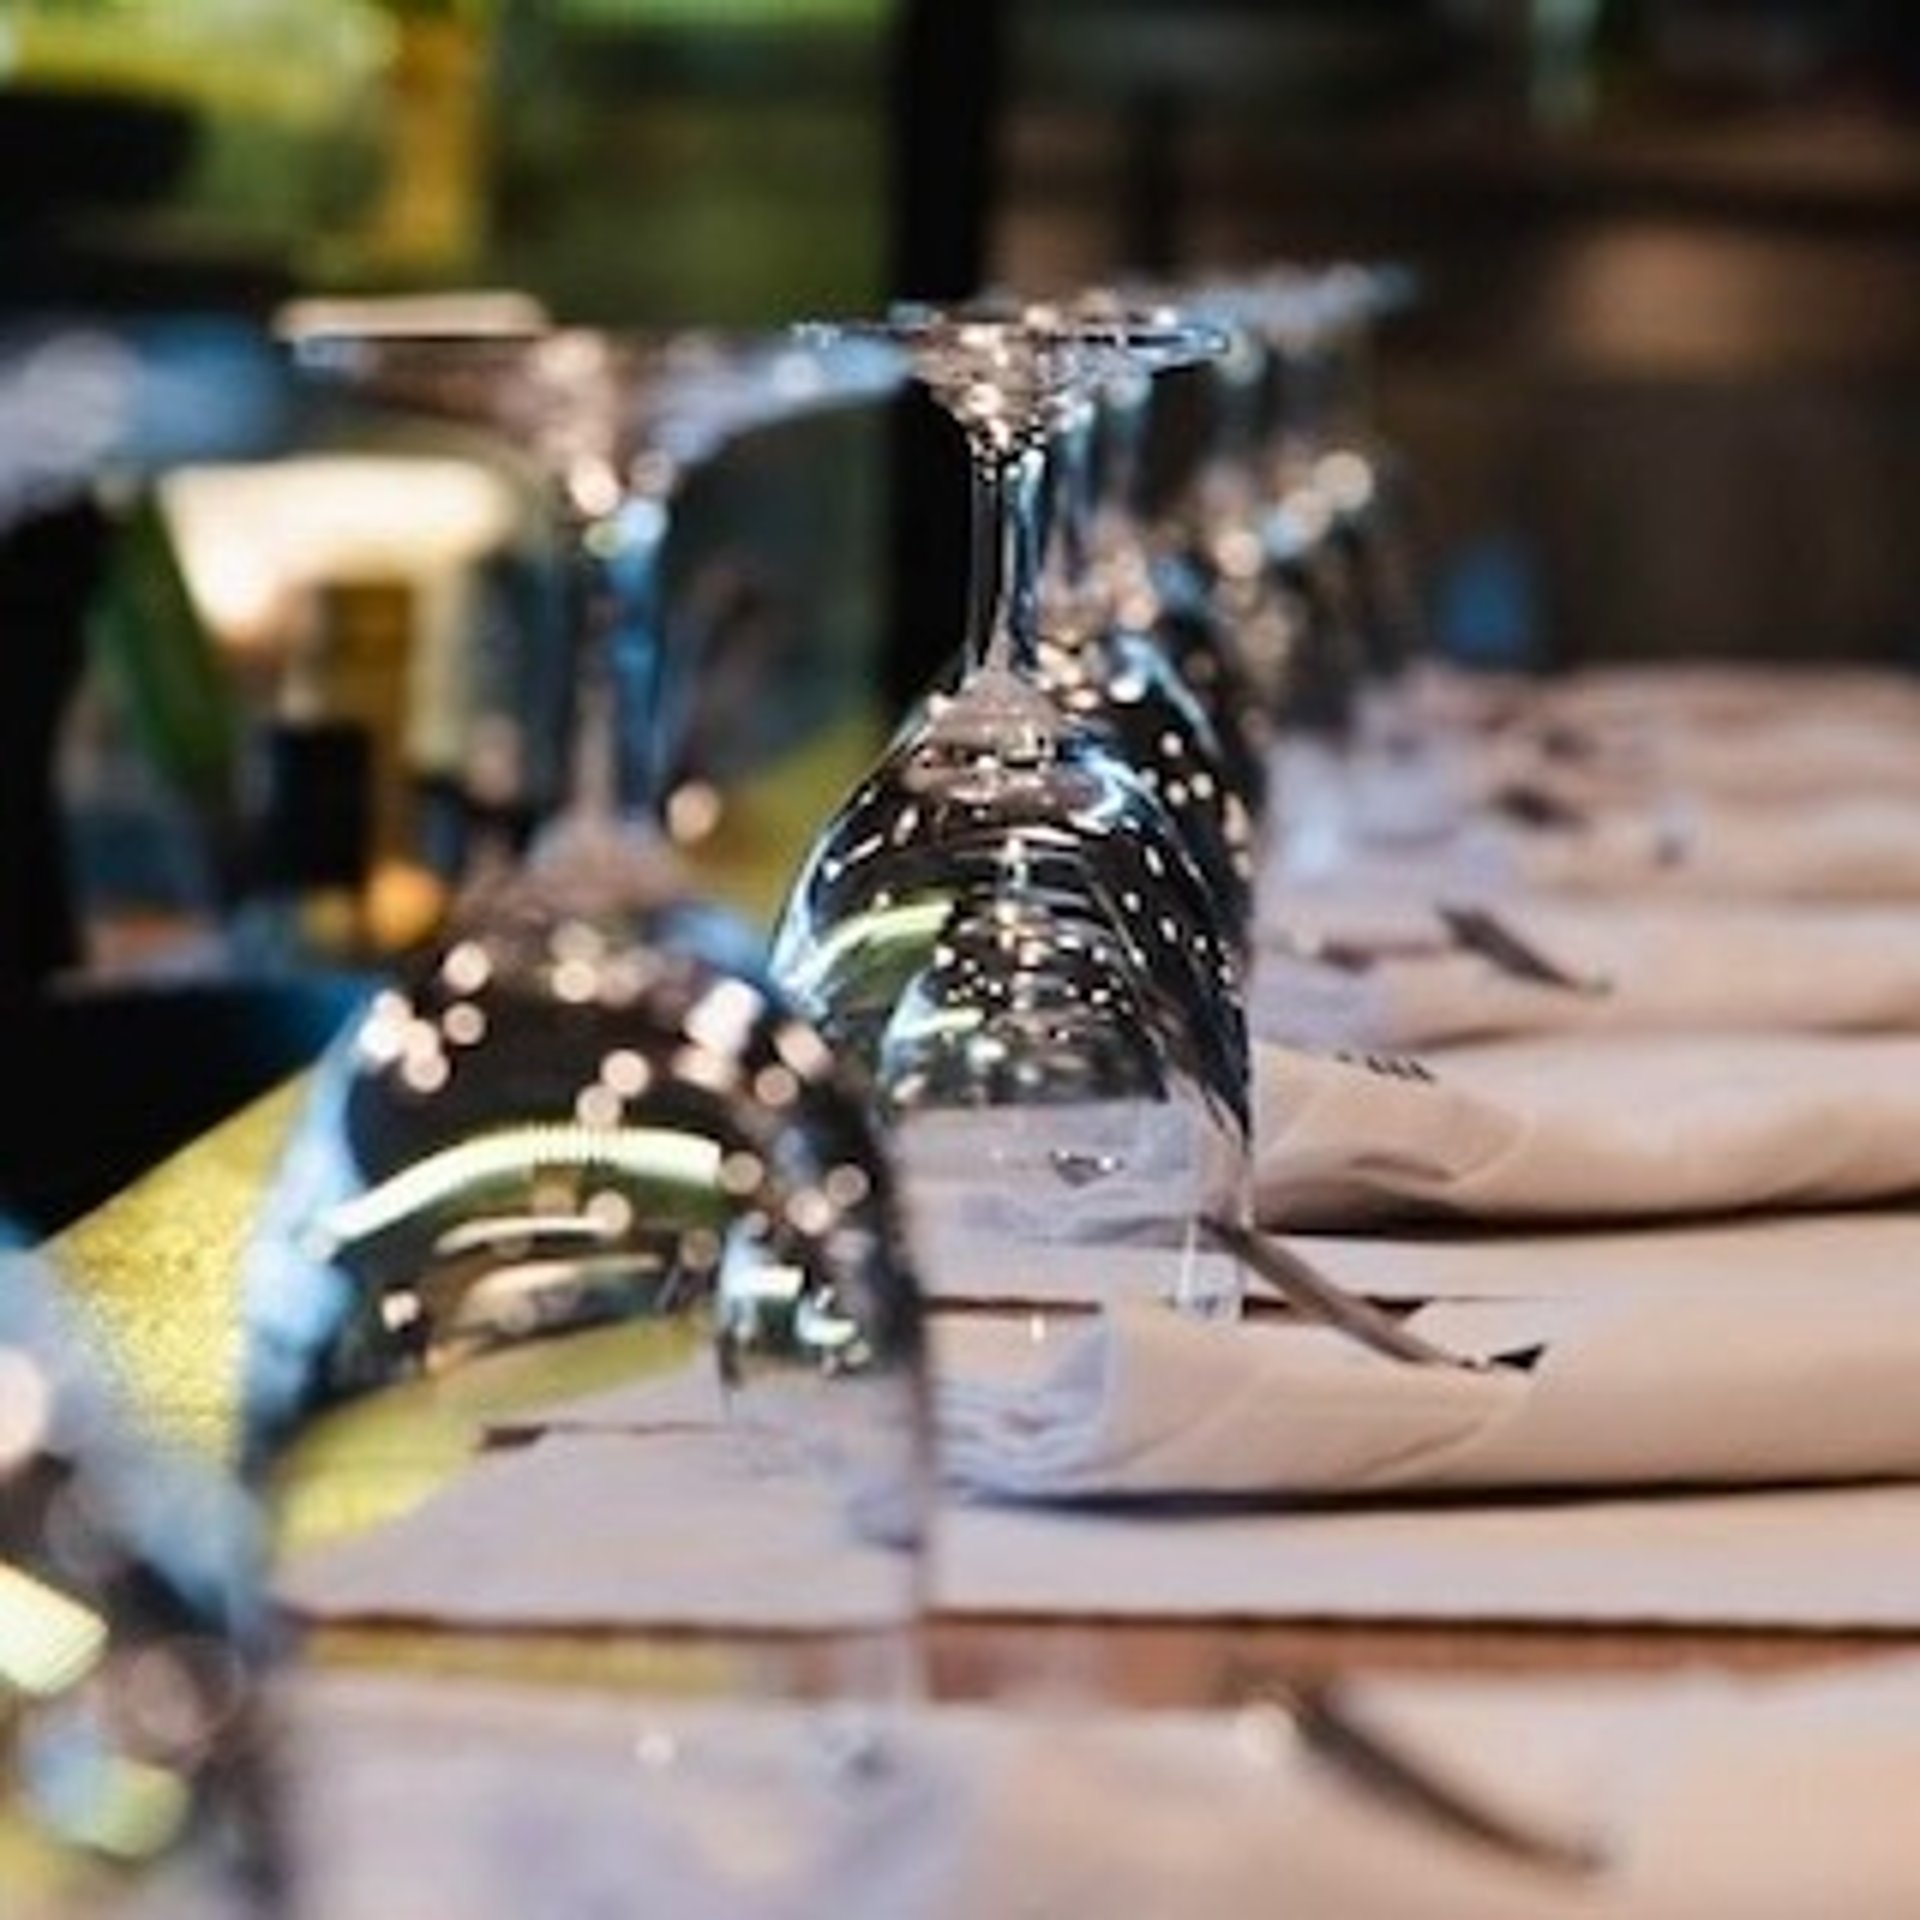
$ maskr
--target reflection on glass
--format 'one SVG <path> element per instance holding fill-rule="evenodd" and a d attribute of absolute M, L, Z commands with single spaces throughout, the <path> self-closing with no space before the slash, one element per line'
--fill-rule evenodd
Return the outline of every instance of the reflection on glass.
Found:
<path fill-rule="evenodd" d="M 1258 774 L 1221 727 L 1174 655 L 1161 628 L 1162 600 L 1095 477 L 1096 435 L 1103 421 L 1114 430 L 1135 382 L 1149 380 L 1150 361 L 1115 355 L 1122 365 L 1066 395 L 1056 418 L 1051 471 L 1055 496 L 1047 565 L 1043 572 L 1038 661 L 1041 682 L 1068 712 L 1102 735 L 1138 770 L 1174 819 L 1238 943 L 1251 905 L 1252 841 Z M 1187 342 L 1186 356 L 1170 346 L 1167 358 L 1204 358 L 1209 334 L 1156 315 L 1170 342 Z"/>
<path fill-rule="evenodd" d="M 246 1454 L 261 1469 L 308 1419 L 344 1398 L 476 1364 L 502 1350 L 625 1323 L 691 1333 L 714 1352 L 720 1404 L 751 1425 L 821 1454 L 866 1511 L 911 1534 L 919 1464 L 919 1308 L 887 1169 L 865 1113 L 820 1037 L 770 986 L 704 958 L 693 907 L 660 910 L 640 938 L 588 918 L 457 943 L 407 988 L 388 987 L 321 1064 L 250 1251 L 247 1276 Z M 830 1384 L 831 1422 L 800 1412 Z M 638 1340 L 635 1371 L 651 1363 Z"/>
<path fill-rule="evenodd" d="M 824 1041 L 764 975 L 756 935 L 687 888 L 659 815 L 690 663 L 670 655 L 657 615 L 655 570 L 673 499 L 686 470 L 743 427 L 884 382 L 891 363 L 838 367 L 789 343 L 555 329 L 520 338 L 310 341 L 307 360 L 393 400 L 491 423 L 529 453 L 550 483 L 569 561 L 566 695 L 556 711 L 566 795 L 523 855 L 473 876 L 437 942 L 390 978 L 322 1061 L 270 1191 L 246 1270 L 248 1463 L 262 1474 L 311 1420 L 363 1396 L 458 1372 L 487 1424 L 496 1359 L 550 1359 L 548 1402 L 567 1398 L 568 1356 L 592 1332 L 615 1334 L 625 1382 L 704 1356 L 708 1418 L 788 1473 L 791 1502 L 818 1501 L 895 1554 L 898 1623 L 915 1605 L 924 1443 L 917 1288 L 896 1221 L 889 1172 L 865 1110 Z M 519 1397 L 513 1415 L 538 1422 L 538 1406 Z"/>
<path fill-rule="evenodd" d="M 1115 742 L 1052 697 L 1039 669 L 1040 502 L 1048 442 L 1070 396 L 1083 394 L 1107 355 L 1176 353 L 1185 343 L 1174 330 L 1134 320 L 1089 322 L 1035 309 L 1012 319 L 911 311 L 879 327 L 911 350 L 917 373 L 967 433 L 976 481 L 977 570 L 968 659 L 958 683 L 913 714 L 880 764 L 827 822 L 794 885 L 776 935 L 775 970 L 874 1079 L 876 1100 L 927 1209 L 959 1190 L 942 1181 L 947 1139 L 962 1130 L 980 1150 L 959 1160 L 972 1185 L 1024 1199 L 1019 1226 L 1077 1232 L 1128 1207 L 1176 1233 L 1200 1200 L 1199 1182 L 1226 1184 L 1203 1198 L 1234 1212 L 1247 1135 L 1247 1052 L 1230 915 L 1164 803 Z M 1159 1180 L 1165 1161 L 1137 1152 L 1143 1139 L 1164 1132 L 1181 1142 L 1195 1185 Z"/>

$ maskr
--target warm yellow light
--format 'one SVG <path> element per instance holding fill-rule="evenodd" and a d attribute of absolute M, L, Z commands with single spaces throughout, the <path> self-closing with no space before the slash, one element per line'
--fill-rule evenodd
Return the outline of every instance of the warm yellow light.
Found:
<path fill-rule="evenodd" d="M 31 1698 L 52 1698 L 76 1686 L 99 1663 L 107 1643 L 107 1625 L 96 1612 L 21 1570 L 0 1563 L 0 1685 Z"/>
<path fill-rule="evenodd" d="M 511 539 L 523 515 L 522 501 L 506 477 L 477 461 L 435 456 L 344 453 L 307 455 L 254 463 L 213 463 L 181 467 L 162 477 L 158 488 L 190 589 L 210 627 L 229 645 L 273 639 L 272 629 L 320 582 L 367 578 L 401 578 L 423 583 L 469 564 Z"/>

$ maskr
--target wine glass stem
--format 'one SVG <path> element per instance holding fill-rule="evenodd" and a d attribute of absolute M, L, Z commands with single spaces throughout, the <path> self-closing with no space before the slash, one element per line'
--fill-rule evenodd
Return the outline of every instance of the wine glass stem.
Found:
<path fill-rule="evenodd" d="M 1034 682 L 1038 676 L 1039 574 L 1042 544 L 1046 448 L 1038 433 L 997 440 L 971 439 L 973 553 L 967 650 L 972 666 Z"/>
<path fill-rule="evenodd" d="M 657 825 L 663 817 L 671 729 L 668 717 L 668 662 L 661 622 L 659 573 L 667 523 L 665 500 L 634 493 L 607 513 L 579 519 L 569 528 L 571 625 L 579 640 L 569 808 L 604 819 L 622 817 Z"/>
<path fill-rule="evenodd" d="M 1318 451 L 1326 444 L 1333 401 L 1333 387 L 1328 353 L 1322 340 L 1311 338 L 1286 344 L 1278 354 L 1277 413 L 1274 425 L 1279 443 Z"/>
<path fill-rule="evenodd" d="M 1355 321 L 1335 334 L 1325 350 L 1324 415 L 1329 438 L 1337 443 L 1361 437 L 1372 416 L 1372 373 L 1369 335 L 1365 326 Z"/>
<path fill-rule="evenodd" d="M 1054 477 L 1055 523 L 1047 549 L 1058 565 L 1054 577 L 1065 596 L 1076 595 L 1084 586 L 1091 571 L 1095 514 L 1094 453 L 1095 418 L 1090 406 L 1067 411 L 1056 429 L 1050 466 Z"/>
<path fill-rule="evenodd" d="M 1100 422 L 1103 456 L 1093 477 L 1093 544 L 1100 552 L 1128 541 L 1140 510 L 1144 473 L 1144 451 L 1150 388 L 1146 379 L 1121 379 L 1111 383 L 1103 398 Z"/>
<path fill-rule="evenodd" d="M 1239 341 L 1235 353 L 1213 368 L 1207 392 L 1208 406 L 1191 496 L 1204 514 L 1231 522 L 1241 522 L 1253 512 L 1253 497 L 1267 440 L 1266 413 L 1270 356 L 1264 345 L 1249 337 Z"/>

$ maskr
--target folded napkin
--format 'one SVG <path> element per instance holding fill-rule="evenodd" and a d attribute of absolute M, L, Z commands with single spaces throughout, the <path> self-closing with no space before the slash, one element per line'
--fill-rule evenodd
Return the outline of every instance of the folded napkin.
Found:
<path fill-rule="evenodd" d="M 1757 1213 L 1641 1223 L 1612 1222 L 1584 1232 L 1550 1221 L 1537 1228 L 1403 1236 L 1378 1232 L 1316 1233 L 1301 1243 L 1316 1267 L 1349 1290 L 1396 1302 L 1575 1299 L 1641 1287 L 1710 1286 L 1736 1297 L 1804 1282 L 1809 1274 L 1845 1274 L 1848 1284 L 1898 1280 L 1920 1275 L 1920 1210 L 1850 1208 L 1832 1212 Z M 1124 1299 L 1187 1303 L 1195 1296 L 1231 1297 L 1244 1288 L 1236 1266 L 1223 1253 L 1146 1245 L 1061 1246 L 994 1232 L 923 1235 L 919 1246 L 922 1283 L 932 1301 L 1013 1310 L 1091 1306 Z M 1186 1271 L 1190 1263 L 1220 1269 L 1197 1278 Z M 946 1332 L 959 1322 L 943 1318 L 936 1326 Z"/>
<path fill-rule="evenodd" d="M 1608 1222 L 1584 1231 L 1557 1224 L 1401 1237 L 1372 1231 L 1313 1235 L 1300 1243 L 1317 1268 L 1341 1285 L 1375 1299 L 1401 1302 L 1581 1299 L 1634 1287 L 1711 1287 L 1736 1300 L 1762 1291 L 1804 1284 L 1810 1274 L 1845 1276 L 1845 1285 L 1890 1283 L 1920 1276 L 1920 1209 L 1849 1208 L 1831 1212 L 1753 1213 L 1639 1223 Z M 1129 1290 L 1139 1297 L 1166 1294 L 1138 1283 Z"/>
<path fill-rule="evenodd" d="M 1595 665 L 1545 675 L 1505 673 L 1432 664 L 1421 667 L 1411 689 L 1411 709 L 1424 723 L 1457 731 L 1489 734 L 1499 729 L 1527 725 L 1570 728 L 1678 725 L 1705 730 L 1810 720 L 1858 720 L 1875 724 L 1920 723 L 1920 677 L 1907 670 L 1860 664 L 1663 659 Z"/>
<path fill-rule="evenodd" d="M 1651 720 L 1630 739 L 1609 744 L 1603 735 L 1590 752 L 1554 750 L 1552 736 L 1529 757 L 1523 742 L 1509 742 L 1509 752 L 1492 756 L 1487 770 L 1497 781 L 1548 781 L 1570 803 L 1607 801 L 1639 791 L 1643 797 L 1655 791 L 1769 807 L 1870 795 L 1920 797 L 1920 713 L 1909 707 L 1894 717 L 1828 713 L 1783 714 L 1735 726 Z"/>
<path fill-rule="evenodd" d="M 1758 806 L 1685 795 L 1599 813 L 1584 827 L 1539 829 L 1496 822 L 1494 833 L 1516 886 L 1578 892 L 1646 891 L 1679 895 L 1878 901 L 1920 898 L 1920 796 L 1835 795 L 1816 805 Z M 1476 866 L 1492 865 L 1494 857 L 1483 844 L 1473 851 Z"/>
<path fill-rule="evenodd" d="M 940 1705 L 860 1720 L 799 1705 L 677 1702 L 505 1684 L 319 1674 L 292 1684 L 285 1705 L 294 1884 L 328 1920 L 518 1920 L 527 1913 L 691 1920 L 968 1920 L 978 1915 L 1098 1913 L 1116 1920 L 1257 1920 L 1685 1920 L 1907 1920 L 1920 1879 L 1920 1836 L 1908 1812 L 1920 1788 L 1920 1665 L 1889 1657 L 1841 1670 L 1758 1678 L 1693 1674 L 1548 1680 L 1382 1678 L 1355 1685 L 1350 1710 L 1393 1747 L 1507 1815 L 1597 1847 L 1592 1873 L 1554 1873 L 1445 1831 L 1290 1740 L 1280 1711 Z"/>
<path fill-rule="evenodd" d="M 1036 1379 L 943 1379 L 938 1398 L 942 1470 L 957 1484 L 981 1495 L 1037 1499 L 1328 1494 L 1511 1488 L 1739 1484 L 1912 1477 L 1920 1473 L 1920 1280 L 1867 1289 L 1779 1288 L 1752 1302 L 1731 1303 L 1721 1290 L 1634 1292 L 1599 1304 L 1524 1305 L 1417 1315 L 1414 1324 L 1461 1352 L 1523 1354 L 1525 1363 L 1458 1369 L 1388 1359 L 1329 1329 L 1266 1321 L 1207 1324 L 1147 1302 L 1121 1302 L 1066 1339 L 1057 1361 Z"/>
<path fill-rule="evenodd" d="M 1277 900 L 1248 985 L 1249 1019 L 1255 1035 L 1304 1047 L 1396 1049 L 1501 1035 L 1566 1031 L 1920 1031 L 1920 908 L 1744 900 L 1522 899 L 1498 905 L 1499 921 L 1584 988 L 1539 982 L 1452 943 L 1434 912 L 1408 906 L 1391 915 L 1303 890 Z"/>
<path fill-rule="evenodd" d="M 538 1437 L 485 1454 L 423 1504 L 383 1526 L 295 1554 L 275 1572 L 279 1600 L 297 1616 L 432 1621 L 457 1625 L 555 1628 L 641 1622 L 652 1626 L 816 1631 L 896 1626 L 911 1610 L 912 1555 L 858 1535 L 829 1481 L 759 1458 L 751 1436 L 735 1429 L 698 1425 L 627 1429 L 579 1424 L 584 1416 L 560 1410 Z"/>
<path fill-rule="evenodd" d="M 1029 1618 L 1514 1620 L 1914 1631 L 1920 1614 L 1920 1482 L 1582 1493 L 1581 1498 L 1212 1503 L 975 1500 L 956 1488 L 937 1502 L 924 1569 L 820 1527 L 813 1502 L 796 1514 L 791 1478 L 754 1472 L 705 1433 L 616 1426 L 627 1411 L 601 1406 L 599 1429 L 555 1428 L 536 1444 L 494 1454 L 427 1504 L 343 1543 L 289 1554 L 276 1571 L 275 1592 L 296 1618 L 314 1621 L 413 1621 L 446 1630 L 855 1630 L 854 1643 L 886 1657 L 916 1601 L 966 1614 Z M 1060 1349 L 1022 1321 L 983 1351 L 984 1316 L 960 1316 L 966 1343 L 936 1356 L 937 1376 L 1012 1384 L 1045 1377 Z M 1539 1320 L 1507 1333 L 1538 1338 Z"/>
<path fill-rule="evenodd" d="M 1431 1079 L 1416 1079 L 1294 1049 L 1262 1044 L 1255 1054 L 1254 1198 L 1257 1215 L 1270 1225 L 1332 1229 L 1397 1218 L 1448 1216 L 1517 1221 L 1654 1218 L 1765 1208 L 1829 1207 L 1920 1192 L 1920 1038 L 1803 1035 L 1561 1036 L 1453 1047 L 1427 1057 Z"/>

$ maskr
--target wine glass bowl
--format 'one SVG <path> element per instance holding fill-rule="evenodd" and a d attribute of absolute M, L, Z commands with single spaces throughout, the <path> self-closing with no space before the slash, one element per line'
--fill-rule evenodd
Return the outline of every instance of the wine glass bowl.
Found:
<path fill-rule="evenodd" d="M 1153 1019 L 1131 992 L 1130 968 L 1110 927 L 1022 890 L 962 903 L 947 917 L 927 963 L 897 993 L 876 1049 L 875 1077 L 883 1108 L 901 1114 L 927 1104 L 1071 1104 L 1095 1098 L 1163 1097 L 1169 1067 L 1152 1038 Z"/>
<path fill-rule="evenodd" d="M 893 365 L 871 345 L 836 355 L 777 336 L 637 335 L 568 328 L 469 338 L 308 339 L 307 358 L 356 397 L 445 416 L 504 440 L 546 486 L 564 571 L 565 791 L 519 858 L 471 876 L 434 942 L 395 965 L 315 1069 L 263 1203 L 246 1260 L 246 1461 L 264 1483 L 315 1427 L 455 1381 L 462 1463 L 504 1419 L 525 1424 L 591 1386 L 678 1398 L 679 1417 L 713 1429 L 721 1455 L 778 1477 L 790 1511 L 821 1503 L 820 1551 L 844 1519 L 882 1540 L 898 1626 L 910 1623 L 926 1467 L 918 1292 L 882 1142 L 834 1051 L 764 968 L 764 941 L 742 916 L 694 893 L 664 826 L 663 776 L 678 750 L 679 682 L 696 669 L 667 640 L 658 574 L 662 546 L 684 476 L 737 434 L 804 409 L 886 391 Z M 779 1597 L 738 1593 L 727 1604 L 777 1621 Z"/>
<path fill-rule="evenodd" d="M 853 794 L 811 846 L 775 934 L 772 966 L 841 1050 L 872 1068 L 900 992 L 933 958 L 952 925 L 1017 898 L 1104 929 L 1100 950 L 1126 968 L 1126 999 L 1232 1112 L 1245 1112 L 1245 1035 L 1236 956 L 1214 924 L 1215 904 L 1207 881 L 1167 826 L 1149 789 L 1120 773 L 1106 744 L 1061 722 L 1057 708 L 1036 709 L 1033 690 L 1013 681 L 1023 699 L 992 690 L 993 709 L 971 698 L 960 712 L 932 702 L 927 729 L 909 734 Z M 1045 738 L 1045 757 L 1027 759 L 999 714 L 1012 714 L 1019 739 Z"/>
<path fill-rule="evenodd" d="M 826 1027 L 863 1055 L 877 1031 L 861 1011 L 885 984 L 861 959 L 934 933 L 941 889 L 1004 882 L 1002 856 L 1011 841 L 1029 878 L 1048 877 L 1127 922 L 1122 937 L 1150 973 L 1148 1004 L 1183 1009 L 1187 1033 L 1202 1034 L 1228 1105 L 1244 1111 L 1244 1042 L 1233 909 L 1149 775 L 1119 752 L 1112 730 L 1089 724 L 1053 696 L 1040 665 L 1039 516 L 1047 447 L 1065 409 L 1111 355 L 1193 352 L 1191 331 L 1131 318 L 1079 321 L 1044 307 L 995 318 L 907 307 L 883 322 L 818 323 L 803 329 L 808 338 L 873 337 L 902 347 L 915 373 L 967 434 L 978 495 L 975 532 L 983 546 L 982 576 L 975 579 L 969 655 L 956 682 L 935 691 L 898 731 L 878 766 L 835 812 L 810 849 L 774 931 L 774 965 Z"/>
<path fill-rule="evenodd" d="M 736 1398 L 790 1370 L 885 1384 L 902 1475 L 911 1470 L 919 1335 L 914 1278 L 894 1214 L 890 1175 L 862 1104 L 820 1036 L 770 983 L 711 958 L 695 905 L 668 904 L 644 921 L 536 923 L 472 934 L 422 966 L 414 979 L 380 989 L 320 1063 L 248 1256 L 245 1452 L 264 1468 L 311 1417 L 352 1396 L 477 1363 L 499 1350 L 629 1322 L 678 1323 L 714 1349 L 717 1382 Z"/>
<path fill-rule="evenodd" d="M 545 498 L 559 553 L 560 670 L 546 657 L 514 672 L 489 717 L 496 730 L 523 735 L 514 762 L 560 769 L 561 812 L 622 815 L 628 832 L 657 830 L 685 722 L 695 658 L 663 618 L 660 564 L 671 517 L 686 476 L 743 433 L 816 409 L 879 398 L 903 377 L 900 357 L 875 340 L 802 341 L 783 333 L 706 328 L 614 329 L 507 318 L 459 333 L 380 324 L 321 306 L 288 331 L 292 363 L 317 394 L 356 408 L 432 420 L 480 440 L 490 454 L 518 461 Z"/>
<path fill-rule="evenodd" d="M 1165 1045 L 1154 1012 L 1132 996 L 1133 966 L 1116 947 L 1110 922 L 1012 889 L 956 902 L 926 963 L 900 989 L 874 1055 L 875 1094 L 923 1227 L 938 1239 L 945 1227 L 980 1230 L 1025 1242 L 1125 1238 L 1177 1242 L 1214 1207 L 1239 1217 L 1246 1141 L 1242 1122 L 1210 1091 L 1206 1062 Z M 1217 1313 L 1232 1303 L 1187 1292 L 1187 1304 Z"/>

